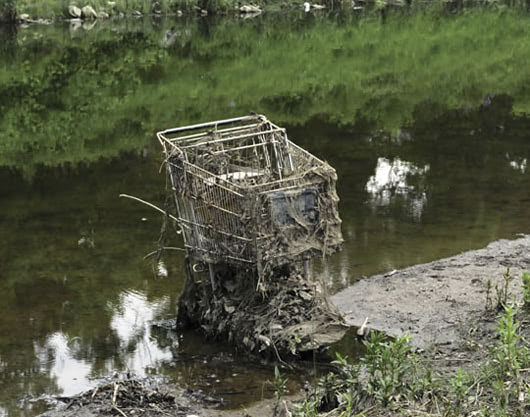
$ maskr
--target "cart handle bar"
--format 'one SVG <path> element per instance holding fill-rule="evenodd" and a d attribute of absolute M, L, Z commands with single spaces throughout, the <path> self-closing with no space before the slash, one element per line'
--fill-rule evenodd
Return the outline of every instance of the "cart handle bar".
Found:
<path fill-rule="evenodd" d="M 210 127 L 222 126 L 227 125 L 249 121 L 259 120 L 263 121 L 267 120 L 266 116 L 259 114 L 251 114 L 251 115 L 228 119 L 215 121 L 176 128 L 168 129 L 157 133 L 160 135 L 168 135 L 185 132 L 186 131 L 201 130 Z"/>

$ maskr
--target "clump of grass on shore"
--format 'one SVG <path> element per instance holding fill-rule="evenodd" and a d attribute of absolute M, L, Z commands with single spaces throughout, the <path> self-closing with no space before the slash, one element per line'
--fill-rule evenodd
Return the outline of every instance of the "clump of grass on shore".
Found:
<path fill-rule="evenodd" d="M 530 273 L 526 272 L 523 272 L 521 279 L 522 279 L 523 291 L 523 303 L 526 308 L 530 308 Z"/>
<path fill-rule="evenodd" d="M 530 409 L 530 386 L 529 379 L 530 351 L 520 331 L 516 308 L 506 304 L 500 315 L 496 332 L 497 342 L 484 359 L 474 367 L 461 368 L 443 373 L 434 369 L 432 360 L 415 353 L 406 335 L 394 340 L 389 340 L 380 333 L 373 332 L 368 340 L 364 342 L 367 352 L 358 364 L 352 364 L 338 354 L 335 363 L 337 371 L 320 378 L 315 390 L 293 409 L 293 416 L 304 417 L 325 416 L 329 417 L 370 416 L 386 416 L 399 410 L 400 415 L 415 415 L 453 417 L 468 415 L 485 417 L 526 416 Z"/>

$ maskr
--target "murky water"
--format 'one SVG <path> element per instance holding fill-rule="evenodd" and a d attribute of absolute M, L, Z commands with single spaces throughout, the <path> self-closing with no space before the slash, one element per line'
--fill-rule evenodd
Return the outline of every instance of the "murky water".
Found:
<path fill-rule="evenodd" d="M 157 278 L 151 262 L 142 257 L 156 248 L 162 218 L 150 208 L 117 196 L 123 192 L 163 205 L 165 177 L 159 174 L 160 154 L 153 133 L 160 128 L 258 111 L 287 127 L 291 139 L 332 164 L 338 170 L 345 250 L 314 268 L 334 292 L 359 277 L 451 255 L 487 244 L 491 240 L 530 232 L 530 114 L 525 57 L 530 56 L 528 15 L 479 11 L 462 15 L 402 14 L 330 17 L 303 15 L 251 20 L 132 22 L 96 26 L 90 30 L 67 26 L 31 27 L 3 33 L 0 72 L 0 416 L 31 416 L 43 410 L 43 403 L 33 400 L 43 395 L 71 394 L 87 389 L 114 372 L 164 376 L 234 406 L 259 398 L 271 390 L 262 382 L 273 379 L 273 368 L 241 360 L 229 347 L 203 340 L 198 334 L 169 332 L 150 326 L 153 321 L 174 317 L 176 300 L 183 283 L 183 257 L 178 251 L 165 256 L 168 278 Z M 473 54 L 461 39 L 474 39 Z M 428 34 L 419 43 L 417 33 Z M 498 48 L 490 50 L 493 38 Z"/>

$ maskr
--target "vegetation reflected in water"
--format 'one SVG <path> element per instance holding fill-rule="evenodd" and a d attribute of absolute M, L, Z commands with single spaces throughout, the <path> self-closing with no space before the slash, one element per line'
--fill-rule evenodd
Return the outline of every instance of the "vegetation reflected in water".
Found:
<path fill-rule="evenodd" d="M 97 25 L 90 31 L 59 26 L 21 28 L 2 34 L 0 68 L 0 294 L 0 403 L 9 415 L 29 415 L 41 409 L 28 400 L 41 395 L 75 391 L 116 370 L 139 374 L 162 373 L 181 383 L 216 393 L 249 378 L 272 379 L 274 370 L 237 364 L 231 351 L 204 343 L 200 337 L 157 331 L 149 327 L 148 321 L 173 317 L 183 274 L 181 253 L 166 254 L 169 278 L 157 279 L 149 262 L 141 259 L 157 245 L 161 216 L 136 203 L 117 199 L 120 193 L 129 193 L 163 206 L 164 178 L 158 174 L 160 159 L 153 132 L 160 128 L 257 111 L 288 127 L 289 137 L 338 168 L 345 250 L 315 269 L 335 291 L 360 276 L 430 260 L 486 244 L 490 240 L 530 231 L 529 108 L 526 67 L 530 50 L 528 16 L 514 11 L 477 10 L 458 15 L 390 13 L 383 23 L 377 15 L 326 17 L 304 15 L 260 17 L 251 21 L 211 20 L 167 22 L 123 21 L 115 25 Z M 259 397 L 260 387 L 240 394 L 237 401 Z"/>

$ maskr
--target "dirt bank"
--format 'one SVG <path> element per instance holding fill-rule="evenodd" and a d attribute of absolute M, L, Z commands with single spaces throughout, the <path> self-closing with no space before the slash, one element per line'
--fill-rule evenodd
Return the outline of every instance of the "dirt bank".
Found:
<path fill-rule="evenodd" d="M 471 328 L 476 326 L 480 321 L 488 321 L 484 314 L 487 302 L 488 280 L 491 284 L 490 298 L 494 305 L 497 301 L 496 286 L 504 283 L 503 276 L 509 267 L 510 273 L 514 278 L 509 287 L 510 297 L 520 300 L 522 290 L 520 277 L 522 271 L 530 271 L 530 235 L 513 240 L 501 240 L 490 243 L 486 248 L 467 252 L 448 258 L 362 279 L 332 297 L 332 301 L 346 317 L 348 325 L 360 326 L 368 316 L 368 326 L 394 336 L 399 336 L 405 333 L 410 335 L 415 346 L 425 348 L 436 346 L 445 346 L 455 349 L 468 337 Z"/>

